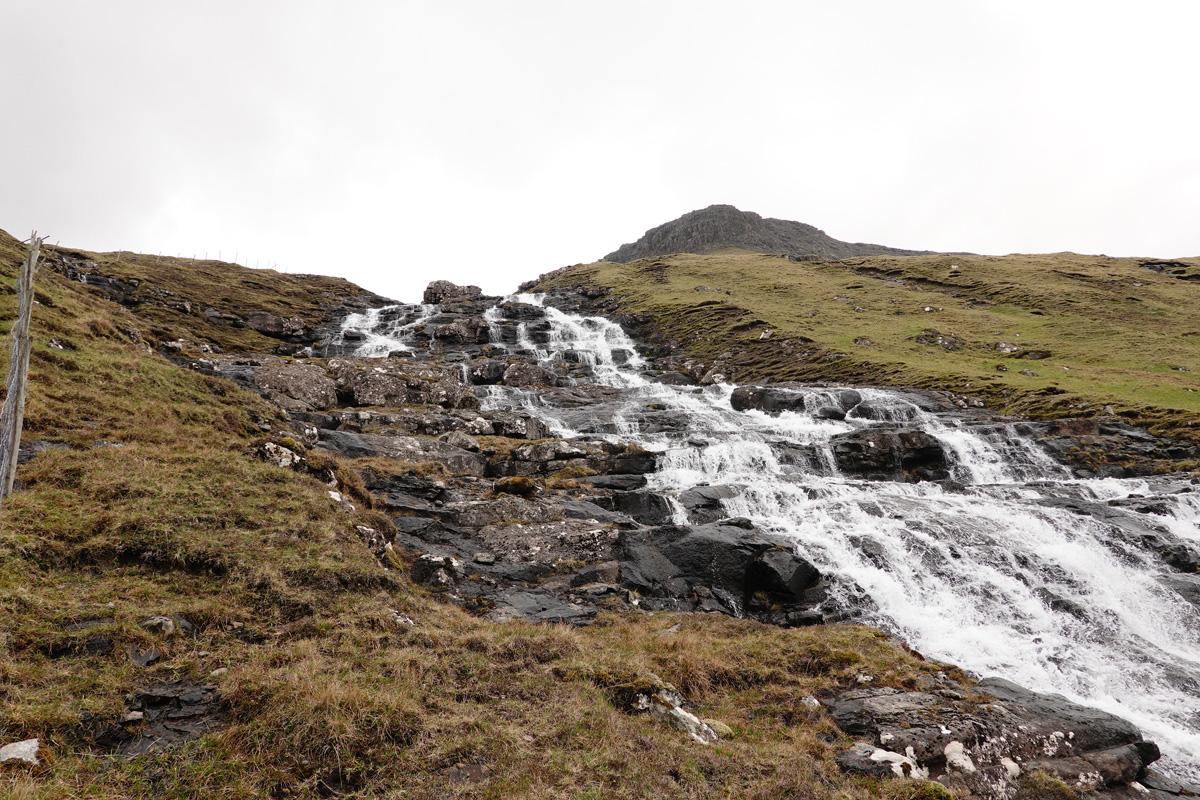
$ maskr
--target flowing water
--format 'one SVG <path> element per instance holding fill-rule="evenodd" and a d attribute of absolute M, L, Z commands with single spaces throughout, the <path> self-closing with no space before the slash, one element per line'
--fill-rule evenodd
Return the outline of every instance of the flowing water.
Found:
<path fill-rule="evenodd" d="M 732 385 L 693 387 L 656 384 L 643 375 L 645 363 L 622 328 L 601 317 L 584 318 L 544 306 L 543 334 L 534 341 L 530 323 L 521 323 L 509 352 L 534 357 L 551 369 L 564 361 L 588 367 L 589 381 L 617 388 L 617 399 L 573 408 L 558 407 L 538 390 L 486 386 L 485 407 L 524 407 L 543 417 L 557 436 L 589 435 L 636 442 L 662 454 L 649 488 L 671 497 L 702 483 L 735 488 L 724 508 L 796 543 L 797 551 L 829 576 L 856 620 L 893 632 L 928 657 L 955 663 L 982 676 L 996 675 L 1112 712 L 1137 724 L 1165 753 L 1160 768 L 1178 778 L 1200 781 L 1200 611 L 1161 580 L 1170 570 L 1144 540 L 1147 534 L 1200 546 L 1200 489 L 1178 479 L 1074 479 L 1015 424 L 977 423 L 966 416 L 925 412 L 908 395 L 880 389 L 857 389 L 863 402 L 839 421 L 821 413 L 837 403 L 836 388 L 803 389 L 803 410 L 773 415 L 731 408 Z M 830 444 L 835 435 L 896 420 L 936 436 L 952 459 L 952 481 L 909 483 L 861 480 L 839 474 Z M 390 349 L 414 349 L 406 335 L 435 312 L 431 307 L 402 306 L 370 312 L 345 324 L 368 334 L 357 355 L 383 355 Z M 500 342 L 501 310 L 486 315 L 494 341 Z M 539 296 L 521 295 L 507 301 L 542 306 Z M 676 503 L 678 521 L 686 523 L 686 512 Z"/>

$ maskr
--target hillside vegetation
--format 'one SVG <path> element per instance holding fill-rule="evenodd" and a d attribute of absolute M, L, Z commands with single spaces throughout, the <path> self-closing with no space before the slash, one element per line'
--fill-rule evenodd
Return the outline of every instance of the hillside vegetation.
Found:
<path fill-rule="evenodd" d="M 1200 258 L 1171 261 L 1072 254 L 985 256 L 961 255 L 872 256 L 837 260 L 807 260 L 728 249 L 708 255 L 679 254 L 622 263 L 602 262 L 571 267 L 546 275 L 524 288 L 541 291 L 584 284 L 607 311 L 621 313 L 665 353 L 676 353 L 679 367 L 700 376 L 708 371 L 738 382 L 794 380 L 940 388 L 979 398 L 996 411 L 1039 417 L 1118 415 L 1160 433 L 1200 441 L 1200 329 Z"/>
<path fill-rule="evenodd" d="M 354 462 L 292 444 L 337 475 L 338 487 L 355 505 L 336 501 L 318 475 L 253 458 L 255 444 L 289 434 L 281 411 L 233 384 L 174 363 L 159 353 L 165 341 L 252 354 L 277 349 L 279 341 L 204 312 L 246 315 L 258 309 L 317 325 L 330 308 L 367 294 L 342 281 L 258 272 L 227 264 L 69 251 L 132 284 L 116 292 L 74 281 L 44 265 L 39 276 L 25 442 L 41 452 L 18 472 L 19 488 L 0 513 L 0 744 L 38 737 L 49 757 L 38 769 L 6 768 L 0 775 L 0 796 L 18 798 L 477 797 L 604 798 L 942 797 L 945 790 L 925 782 L 846 778 L 832 760 L 851 740 L 804 700 L 855 686 L 864 672 L 879 686 L 911 687 L 940 670 L 871 629 L 843 625 L 786 630 L 722 616 L 604 612 L 588 629 L 487 622 L 411 583 L 404 562 L 380 563 L 362 542 L 360 526 L 387 527 L 362 490 Z M 656 676 L 679 687 L 699 716 L 722 721 L 732 735 L 707 748 L 644 715 L 627 715 L 614 698 Z M 674 291 L 694 302 L 694 286 L 667 274 L 658 294 L 626 287 L 631 305 L 670 308 Z M 0 285 L 9 287 L 24 246 L 0 232 Z M 670 324 L 716 337 L 736 334 L 684 314 Z M 164 703 L 178 712 L 151 736 L 148 710 Z M 791 311 L 782 303 L 753 313 L 782 328 Z M 601 264 L 586 273 L 591 280 L 621 279 L 620 268 Z M 0 319 L 10 326 L 15 298 L 0 293 Z M 141 624 L 151 617 L 175 615 L 175 631 Z M 831 281 L 846 268 L 820 266 Z M 51 265 L 66 251 L 46 249 Z"/>

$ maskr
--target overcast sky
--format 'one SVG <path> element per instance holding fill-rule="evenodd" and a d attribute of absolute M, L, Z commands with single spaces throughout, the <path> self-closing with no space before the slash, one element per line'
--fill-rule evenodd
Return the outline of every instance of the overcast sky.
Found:
<path fill-rule="evenodd" d="M 997 253 L 1058 251 L 1170 257 L 1200 255 L 1200 74 L 1194 57 L 1200 2 L 897 0 L 741 2 L 451 2 L 217 2 L 3 0 L 0 4 L 0 84 L 5 110 L 0 136 L 0 227 L 23 239 L 33 227 L 67 246 L 217 257 L 284 270 L 340 275 L 398 300 L 415 301 L 428 280 L 445 278 L 500 294 L 550 268 L 593 260 L 686 211 L 718 203 L 815 225 L 836 238 L 911 248 Z"/>

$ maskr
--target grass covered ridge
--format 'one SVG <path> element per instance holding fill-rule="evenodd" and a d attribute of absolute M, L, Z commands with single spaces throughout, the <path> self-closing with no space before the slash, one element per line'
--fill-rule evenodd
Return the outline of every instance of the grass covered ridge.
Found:
<path fill-rule="evenodd" d="M 603 262 L 569 268 L 541 277 L 534 290 L 581 285 L 607 287 L 621 312 L 650 319 L 642 331 L 670 350 L 708 366 L 717 365 L 739 382 L 801 380 L 937 388 L 985 398 L 990 408 L 1006 413 L 1048 417 L 1087 416 L 1111 411 L 1157 432 L 1200 441 L 1200 356 L 1200 258 L 1171 262 L 1071 254 L 988 256 L 952 255 L 853 258 L 836 261 L 800 261 L 730 249 L 707 256 L 683 254 L 622 264 Z M 1000 343 L 1022 348 L 1006 354 Z"/>
<path fill-rule="evenodd" d="M 870 629 L 844 625 L 785 631 L 721 616 L 603 615 L 584 630 L 487 623 L 412 585 L 403 570 L 387 570 L 363 546 L 355 527 L 379 518 L 362 503 L 355 513 L 334 502 L 316 477 L 256 460 L 248 454 L 267 423 L 284 428 L 277 410 L 231 384 L 179 368 L 149 350 L 164 321 L 122 309 L 86 287 L 45 268 L 39 275 L 25 441 L 54 443 L 18 472 L 22 487 L 0 510 L 0 744 L 38 736 L 54 757 L 42 770 L 0 772 L 0 796 L 22 798 L 365 797 L 724 798 L 922 796 L 923 783 L 848 780 L 833 766 L 833 755 L 849 743 L 824 714 L 809 711 L 802 698 L 856 685 L 868 673 L 877 685 L 913 686 L 938 669 Z M 218 686 L 220 720 L 215 730 L 196 740 L 130 759 L 114 755 L 98 733 L 122 722 L 130 695 L 152 684 L 180 682 Z M 681 689 L 699 715 L 729 724 L 736 735 L 710 747 L 613 705 L 622 688 L 652 672 Z M 197 637 L 151 635 L 138 623 L 160 614 L 180 614 L 200 628 Z M 270 279 L 240 301 L 282 314 L 292 308 Z M 0 283 L 9 286 L 24 247 L 0 236 Z M 126 649 L 154 647 L 162 654 L 152 667 L 135 667 Z M 11 324 L 14 297 L 0 293 L 0 318 Z M 196 318 L 171 311 L 172 336 Z M 191 302 L 217 304 L 197 282 Z M 107 652 L 91 647 L 98 636 L 112 642 Z"/>

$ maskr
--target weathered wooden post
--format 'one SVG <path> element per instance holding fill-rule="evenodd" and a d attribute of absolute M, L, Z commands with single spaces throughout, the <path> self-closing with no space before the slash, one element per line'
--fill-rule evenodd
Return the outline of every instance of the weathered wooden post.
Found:
<path fill-rule="evenodd" d="M 30 238 L 27 257 L 19 270 L 16 283 L 18 312 L 11 333 L 10 365 L 6 382 L 6 396 L 0 415 L 0 503 L 11 494 L 16 470 L 23 420 L 31 345 L 31 321 L 34 292 L 33 286 L 39 252 L 43 239 L 38 237 L 34 231 Z"/>

